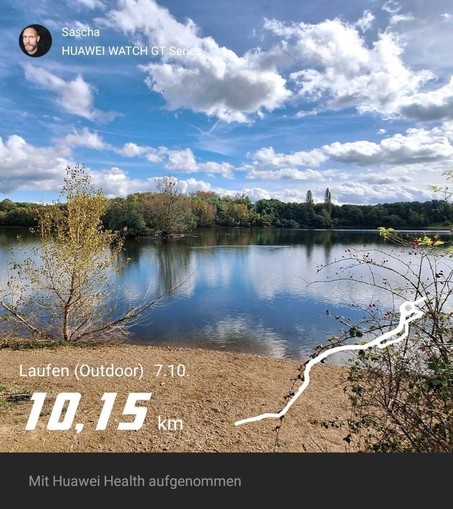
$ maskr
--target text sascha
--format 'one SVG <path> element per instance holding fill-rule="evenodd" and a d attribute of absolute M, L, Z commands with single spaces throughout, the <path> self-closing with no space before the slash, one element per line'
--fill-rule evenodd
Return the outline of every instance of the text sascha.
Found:
<path fill-rule="evenodd" d="M 62 37 L 99 37 L 100 35 L 100 30 L 98 29 L 93 29 L 89 27 L 87 27 L 76 29 L 72 29 L 68 27 L 63 27 L 61 33 Z"/>

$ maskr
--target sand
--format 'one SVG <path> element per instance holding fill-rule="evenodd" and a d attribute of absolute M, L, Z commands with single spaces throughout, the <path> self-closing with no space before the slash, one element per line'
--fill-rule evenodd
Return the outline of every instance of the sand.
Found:
<path fill-rule="evenodd" d="M 235 426 L 235 421 L 267 412 L 277 412 L 285 405 L 285 397 L 300 386 L 300 380 L 294 384 L 301 362 L 287 359 L 275 359 L 250 355 L 195 349 L 124 345 L 104 345 L 88 347 L 62 347 L 27 350 L 0 349 L 0 452 L 354 452 L 354 446 L 344 440 L 348 432 L 346 420 L 350 416 L 347 396 L 345 392 L 347 369 L 329 364 L 315 366 L 311 373 L 311 383 L 282 420 L 271 419 Z M 65 416 L 71 411 L 56 412 L 53 420 L 57 425 L 65 419 L 72 425 L 69 430 L 48 430 L 47 426 L 57 395 L 63 392 L 82 394 L 74 418 Z M 146 416 L 139 430 L 118 430 L 118 423 L 132 422 L 135 415 L 121 415 L 129 393 L 152 393 L 150 399 L 137 403 L 147 409 Z M 47 396 L 35 429 L 25 430 L 33 404 L 31 394 L 44 391 Z M 103 407 L 103 395 L 110 392 L 118 393 L 105 430 L 95 430 Z M 38 368 L 46 370 L 45 376 L 35 376 Z M 83 424 L 81 431 L 76 433 L 76 424 Z"/>

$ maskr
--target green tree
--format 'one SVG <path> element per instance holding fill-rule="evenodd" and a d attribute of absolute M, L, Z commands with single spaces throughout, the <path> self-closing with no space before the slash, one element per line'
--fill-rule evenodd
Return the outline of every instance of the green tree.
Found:
<path fill-rule="evenodd" d="M 144 218 L 141 210 L 140 209 L 138 200 L 136 196 L 129 196 L 126 200 L 122 198 L 117 198 L 110 200 L 106 213 L 103 220 L 109 230 L 116 231 L 121 231 L 130 236 L 134 236 L 146 234 L 147 230 Z"/>
<path fill-rule="evenodd" d="M 316 225 L 318 225 L 323 228 L 325 227 L 329 228 L 332 227 L 332 220 L 330 214 L 325 208 L 321 209 L 319 213 L 316 217 L 317 223 Z"/>
<path fill-rule="evenodd" d="M 33 206 L 30 205 L 26 206 L 17 206 L 8 210 L 5 214 L 3 221 L 4 226 L 36 226 L 38 221 L 38 217 L 39 213 L 38 210 L 41 206 Z"/>
<path fill-rule="evenodd" d="M 352 226 L 356 226 L 360 227 L 363 225 L 364 217 L 362 209 L 356 206 L 353 206 L 349 208 L 348 214 L 348 218 L 350 221 Z"/>
<path fill-rule="evenodd" d="M 221 225 L 228 226 L 241 226 L 248 227 L 252 225 L 257 217 L 257 216 L 251 209 L 251 204 L 248 197 L 238 196 L 234 198 L 225 197 L 220 201 L 219 221 Z"/>
<path fill-rule="evenodd" d="M 150 196 L 150 226 L 158 232 L 161 237 L 166 238 L 173 234 L 178 234 L 195 227 L 195 218 L 192 212 L 191 199 L 189 196 L 183 195 L 178 186 L 178 182 L 176 178 L 171 176 L 155 177 L 157 192 Z"/>
<path fill-rule="evenodd" d="M 8 199 L 5 199 L 0 202 L 0 211 L 7 212 L 15 208 L 16 206 L 16 205 L 12 200 Z"/>
<path fill-rule="evenodd" d="M 208 226 L 212 226 L 215 224 L 217 209 L 215 205 L 204 199 L 200 197 L 192 197 L 192 210 L 194 215 L 196 219 L 197 226 L 205 227 Z"/>
<path fill-rule="evenodd" d="M 258 221 L 262 226 L 279 225 L 280 223 L 280 213 L 285 204 L 279 200 L 273 199 L 260 199 L 255 204 L 255 210 L 259 217 Z"/>
<path fill-rule="evenodd" d="M 331 193 L 329 189 L 330 188 L 326 188 L 324 202 L 324 206 L 326 211 L 327 211 L 329 215 L 329 217 L 332 212 L 332 200 Z"/>

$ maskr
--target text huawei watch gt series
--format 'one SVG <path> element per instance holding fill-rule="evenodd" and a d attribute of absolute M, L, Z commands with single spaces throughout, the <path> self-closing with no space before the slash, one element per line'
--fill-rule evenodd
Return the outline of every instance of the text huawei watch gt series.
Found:
<path fill-rule="evenodd" d="M 186 56 L 190 57 L 198 54 L 200 49 L 192 47 L 185 47 L 173 45 L 148 46 L 134 45 L 107 45 L 103 44 L 89 45 L 68 44 L 61 47 L 61 54 L 64 56 L 145 56 L 177 57 Z M 62 37 L 67 38 L 81 39 L 86 38 L 98 38 L 102 35 L 100 29 L 95 29 L 88 27 L 73 29 L 69 27 L 63 27 L 61 31 Z"/>

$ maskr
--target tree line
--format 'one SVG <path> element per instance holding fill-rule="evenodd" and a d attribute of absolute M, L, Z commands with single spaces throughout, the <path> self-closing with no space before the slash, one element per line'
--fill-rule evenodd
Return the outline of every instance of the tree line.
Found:
<path fill-rule="evenodd" d="M 453 223 L 453 204 L 441 199 L 424 202 L 398 202 L 373 205 L 333 205 L 330 190 L 326 189 L 324 201 L 315 204 L 311 190 L 307 191 L 305 203 L 285 202 L 275 199 L 262 199 L 253 204 L 247 195 L 223 196 L 211 191 L 199 191 L 190 195 L 185 195 L 179 190 L 176 179 L 172 177 L 160 177 L 156 179 L 157 190 L 153 192 L 134 193 L 124 198 L 114 198 L 109 200 L 103 219 L 104 224 L 109 230 L 126 232 L 131 236 L 138 236 L 156 234 L 165 237 L 200 227 L 224 226 L 233 227 L 266 227 L 270 226 L 285 228 L 376 228 L 383 225 L 394 228 L 450 227 Z M 36 226 L 39 209 L 44 206 L 33 203 L 19 203 L 6 199 L 0 202 L 0 226 Z"/>

